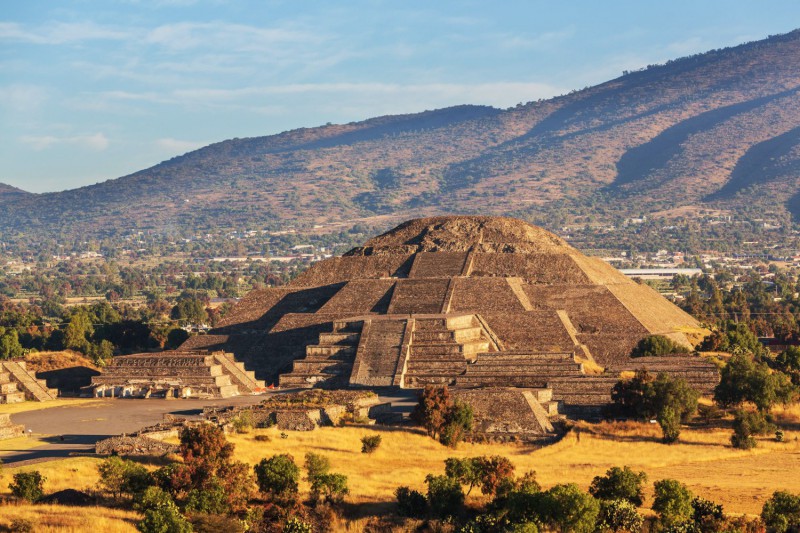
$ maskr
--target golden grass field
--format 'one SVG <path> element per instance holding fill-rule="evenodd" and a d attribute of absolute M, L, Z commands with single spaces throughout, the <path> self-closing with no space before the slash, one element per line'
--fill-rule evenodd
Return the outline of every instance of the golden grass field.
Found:
<path fill-rule="evenodd" d="M 101 531 L 105 533 L 124 533 L 137 531 L 135 525 L 140 519 L 140 515 L 132 511 L 99 507 L 83 507 L 79 508 L 57 505 L 10 504 L 3 506 L 0 515 L 0 526 L 10 527 L 15 520 L 25 520 L 34 525 L 34 529 L 37 533 L 64 532 L 71 532 L 80 533 L 88 531 Z"/>
<path fill-rule="evenodd" d="M 445 459 L 452 456 L 503 455 L 513 462 L 519 475 L 533 469 L 544 488 L 560 483 L 576 482 L 586 490 L 594 476 L 602 474 L 611 466 L 628 466 L 648 473 L 646 508 L 652 499 L 652 482 L 664 478 L 675 478 L 688 485 L 693 492 L 722 504 L 729 513 L 758 515 L 765 499 L 778 489 L 800 492 L 800 407 L 776 412 L 779 419 L 793 429 L 785 432 L 785 441 L 780 443 L 766 437 L 760 439 L 757 449 L 748 451 L 736 450 L 729 445 L 730 428 L 684 427 L 678 444 L 666 445 L 659 443 L 660 431 L 656 424 L 627 422 L 594 424 L 580 423 L 559 442 L 540 448 L 518 444 L 462 444 L 455 450 L 442 446 L 418 430 L 378 427 L 319 428 L 310 432 L 286 432 L 287 438 L 281 438 L 281 431 L 274 428 L 253 430 L 249 433 L 229 435 L 229 440 L 236 445 L 236 458 L 251 464 L 277 453 L 290 453 L 300 465 L 306 452 L 320 453 L 329 457 L 333 471 L 347 474 L 351 491 L 349 502 L 363 505 L 364 512 L 387 510 L 397 486 L 406 485 L 425 491 L 424 478 L 429 473 L 443 473 Z M 19 515 L 42 525 L 37 531 L 80 531 L 83 523 L 104 523 L 104 531 L 129 531 L 136 514 L 95 508 L 61 511 L 70 508 L 20 505 L 2 508 L 0 526 Z M 0 497 L 9 494 L 7 486 L 14 472 L 38 470 L 46 477 L 45 490 L 49 493 L 67 488 L 93 490 L 97 481 L 97 465 L 102 459 L 91 457 L 74 457 L 15 468 L 7 467 L 0 481 Z M 383 437 L 382 445 L 373 455 L 360 453 L 362 436 L 377 433 Z M 467 502 L 481 503 L 481 495 L 474 490 Z M 257 435 L 269 435 L 270 442 L 256 441 Z M 309 488 L 301 483 L 301 492 Z"/>

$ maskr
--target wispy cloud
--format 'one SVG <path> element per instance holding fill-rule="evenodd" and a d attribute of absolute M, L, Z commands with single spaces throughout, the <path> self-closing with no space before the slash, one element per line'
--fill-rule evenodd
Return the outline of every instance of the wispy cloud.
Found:
<path fill-rule="evenodd" d="M 239 24 L 226 23 L 218 21 L 206 23 L 184 22 L 162 25 L 148 32 L 144 40 L 148 43 L 175 50 L 184 50 L 203 47 L 209 47 L 240 51 L 262 51 L 284 43 L 300 43 L 307 45 L 318 43 L 323 39 L 321 35 L 306 31 L 280 27 L 264 28 Z"/>
<path fill-rule="evenodd" d="M 39 86 L 26 84 L 13 84 L 5 87 L 0 87 L 0 106 L 14 112 L 23 113 L 27 113 L 39 108 L 48 99 L 47 90 Z"/>
<path fill-rule="evenodd" d="M 77 146 L 96 151 L 104 151 L 109 147 L 110 143 L 109 139 L 102 133 L 97 133 L 92 135 L 70 136 L 58 136 L 46 135 L 42 136 L 26 135 L 19 138 L 21 142 L 32 147 L 36 150 L 44 150 L 59 145 L 70 145 Z"/>
<path fill-rule="evenodd" d="M 0 40 L 45 45 L 55 45 L 94 40 L 124 40 L 132 37 L 132 32 L 100 25 L 88 21 L 86 22 L 51 22 L 35 27 L 25 26 L 12 22 L 0 22 Z"/>

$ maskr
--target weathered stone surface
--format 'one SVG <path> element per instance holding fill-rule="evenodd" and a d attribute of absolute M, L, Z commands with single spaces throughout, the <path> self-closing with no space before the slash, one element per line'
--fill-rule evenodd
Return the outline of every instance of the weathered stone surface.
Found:
<path fill-rule="evenodd" d="M 610 389 L 622 369 L 630 368 L 629 350 L 648 334 L 664 334 L 690 347 L 688 335 L 704 333 L 697 321 L 647 287 L 635 283 L 599 259 L 587 257 L 550 232 L 515 219 L 499 217 L 455 216 L 411 220 L 342 256 L 317 263 L 285 287 L 252 292 L 226 316 L 223 325 L 206 338 L 189 339 L 186 346 L 204 345 L 227 349 L 246 362 L 271 384 L 279 380 L 280 387 L 316 387 L 327 388 L 396 386 L 415 388 L 433 384 L 470 387 L 502 386 L 549 387 L 563 403 L 595 407 L 609 398 Z M 710 372 L 691 374 L 699 388 L 707 391 L 716 380 Z M 598 379 L 585 373 L 602 373 L 604 368 L 609 370 Z"/>

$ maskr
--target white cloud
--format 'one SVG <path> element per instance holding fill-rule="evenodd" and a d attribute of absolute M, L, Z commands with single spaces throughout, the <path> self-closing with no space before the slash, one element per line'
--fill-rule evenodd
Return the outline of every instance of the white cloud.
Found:
<path fill-rule="evenodd" d="M 49 135 L 40 136 L 30 135 L 21 136 L 19 140 L 23 143 L 28 145 L 39 151 L 44 150 L 57 145 L 71 145 L 95 151 L 103 151 L 107 149 L 110 144 L 109 139 L 102 133 L 97 133 L 92 135 L 70 136 L 61 137 Z"/>
<path fill-rule="evenodd" d="M 200 142 L 181 140 L 170 138 L 162 138 L 155 141 L 157 147 L 171 153 L 184 153 L 198 149 L 209 144 L 208 142 Z"/>
<path fill-rule="evenodd" d="M 12 111 L 21 113 L 34 111 L 40 107 L 47 99 L 47 92 L 44 88 L 34 85 L 18 84 L 0 87 L 0 106 L 4 107 Z"/>
<path fill-rule="evenodd" d="M 73 43 L 90 40 L 122 40 L 127 39 L 131 36 L 130 32 L 98 25 L 92 22 L 79 22 L 75 23 L 59 22 L 50 22 L 34 28 L 26 27 L 20 24 L 11 22 L 0 22 L 0 40 L 49 45 Z"/>
<path fill-rule="evenodd" d="M 240 51 L 262 51 L 275 48 L 278 44 L 293 43 L 299 43 L 306 46 L 321 42 L 321 35 L 308 32 L 279 27 L 273 28 L 262 28 L 246 25 L 219 22 L 207 23 L 179 22 L 160 26 L 150 31 L 145 38 L 145 42 L 158 45 L 175 50 L 184 50 L 192 48 L 206 47 Z"/>

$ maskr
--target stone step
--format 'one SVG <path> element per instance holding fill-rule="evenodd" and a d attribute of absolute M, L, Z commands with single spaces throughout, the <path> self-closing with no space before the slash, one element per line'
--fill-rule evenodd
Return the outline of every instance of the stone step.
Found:
<path fill-rule="evenodd" d="M 174 384 L 174 386 L 191 386 L 195 385 L 208 386 L 227 386 L 232 384 L 231 379 L 229 375 L 193 377 L 194 376 L 166 376 L 161 379 L 157 378 L 153 378 L 145 379 L 137 375 L 127 375 L 116 374 L 112 375 L 102 375 L 94 376 L 92 381 L 93 385 L 117 386 L 134 385 L 144 385 L 148 383 L 153 383 L 159 386 L 164 385 Z"/>
<path fill-rule="evenodd" d="M 428 385 L 454 385 L 456 380 L 453 375 L 427 375 L 423 376 L 407 375 L 406 374 L 404 382 L 406 388 L 422 388 Z"/>
<path fill-rule="evenodd" d="M 8 383 L 12 381 L 11 376 L 9 372 L 4 372 L 0 371 L 0 384 Z M 0 369 L 2 368 L 1 366 Z"/>
<path fill-rule="evenodd" d="M 0 404 L 8 404 L 24 402 L 26 399 L 25 394 L 22 392 L 16 391 L 18 392 L 12 392 L 0 394 Z"/>
<path fill-rule="evenodd" d="M 7 394 L 19 392 L 16 382 L 8 382 L 6 383 L 0 383 L 0 394 Z"/>
<path fill-rule="evenodd" d="M 412 343 L 445 342 L 453 342 L 460 343 L 462 342 L 477 341 L 481 339 L 482 329 L 478 327 L 471 327 L 467 328 L 453 330 L 443 329 L 442 330 L 436 329 L 414 331 L 412 338 Z"/>
<path fill-rule="evenodd" d="M 355 355 L 356 350 L 356 346 L 350 345 L 334 345 L 329 346 L 311 345 L 306 346 L 306 356 L 332 356 L 342 354 Z"/>
<path fill-rule="evenodd" d="M 360 333 L 362 328 L 363 322 L 355 322 L 337 321 L 333 321 L 333 333 Z"/>
<path fill-rule="evenodd" d="M 297 360 L 293 362 L 293 368 L 292 373 L 305 374 L 342 374 L 350 371 L 351 365 L 336 362 L 326 361 L 328 362 L 301 360 Z"/>
<path fill-rule="evenodd" d="M 354 333 L 319 333 L 319 345 L 334 345 L 338 344 L 351 345 L 357 345 L 359 340 L 359 333 L 352 332 Z"/>
<path fill-rule="evenodd" d="M 458 353 L 467 354 L 476 354 L 488 350 L 490 344 L 486 341 L 480 342 L 468 342 L 459 344 L 453 343 L 439 343 L 417 344 L 411 344 L 410 348 L 412 357 L 429 355 L 450 354 Z"/>
<path fill-rule="evenodd" d="M 504 352 L 490 352 L 478 354 L 478 362 L 498 360 L 497 361 L 565 361 L 574 362 L 574 354 L 570 352 Z"/>

